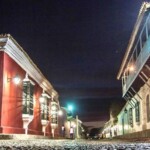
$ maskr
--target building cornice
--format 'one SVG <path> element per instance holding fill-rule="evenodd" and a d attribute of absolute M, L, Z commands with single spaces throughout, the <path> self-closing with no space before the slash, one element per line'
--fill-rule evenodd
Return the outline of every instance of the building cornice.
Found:
<path fill-rule="evenodd" d="M 39 69 L 33 62 L 28 55 L 23 49 L 16 41 L 11 35 L 7 34 L 3 35 L 0 35 L 0 51 L 3 51 L 9 55 L 19 66 L 25 70 L 28 75 L 36 81 L 39 85 L 41 87 L 47 92 L 48 92 L 48 94 L 52 95 L 52 94 L 56 96 L 58 94 L 54 89 L 50 82 L 46 79 Z"/>
<path fill-rule="evenodd" d="M 135 40 L 137 34 L 143 18 L 145 11 L 146 13 L 147 8 L 150 8 L 150 3 L 146 2 L 143 2 L 140 9 L 137 19 L 132 32 L 127 48 L 122 62 L 120 69 L 117 76 L 118 81 L 120 79 L 124 69 L 130 53 Z"/>

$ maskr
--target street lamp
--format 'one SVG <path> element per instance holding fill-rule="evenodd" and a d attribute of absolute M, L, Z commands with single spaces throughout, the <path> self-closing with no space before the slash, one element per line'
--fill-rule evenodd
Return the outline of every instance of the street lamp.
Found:
<path fill-rule="evenodd" d="M 68 106 L 68 110 L 72 112 L 73 111 L 73 107 L 74 106 L 70 105 Z"/>
<path fill-rule="evenodd" d="M 68 105 L 67 110 L 67 112 L 68 118 L 72 118 L 73 116 L 73 109 L 74 109 L 73 105 Z"/>
<path fill-rule="evenodd" d="M 58 115 L 61 116 L 63 115 L 63 111 L 61 109 L 58 111 Z"/>

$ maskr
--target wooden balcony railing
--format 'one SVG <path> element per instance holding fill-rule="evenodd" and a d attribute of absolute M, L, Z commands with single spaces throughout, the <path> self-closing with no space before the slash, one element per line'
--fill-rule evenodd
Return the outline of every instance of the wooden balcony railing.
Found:
<path fill-rule="evenodd" d="M 123 96 L 124 96 L 131 86 L 135 80 L 145 64 L 148 59 L 149 59 L 150 55 L 150 14 L 149 14 L 146 19 L 145 23 L 140 33 L 137 41 L 135 45 L 132 50 L 132 53 L 125 70 L 124 69 L 124 74 L 122 78 L 122 86 Z M 134 69 L 131 71 L 130 69 L 131 65 Z"/>

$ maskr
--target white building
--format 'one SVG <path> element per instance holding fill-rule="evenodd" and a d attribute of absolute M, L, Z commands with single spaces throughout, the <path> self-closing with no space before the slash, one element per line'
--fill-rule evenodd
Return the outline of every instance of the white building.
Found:
<path fill-rule="evenodd" d="M 116 133 L 116 135 L 112 132 L 112 136 L 118 136 L 126 137 L 130 138 L 143 137 L 150 137 L 150 3 L 144 2 L 142 5 L 134 27 L 124 57 L 122 61 L 120 69 L 118 73 L 117 78 L 118 80 L 122 79 L 122 97 L 126 100 L 126 104 L 125 105 L 117 117 L 117 124 L 113 124 L 110 120 L 107 124 L 109 124 L 104 127 L 104 131 L 107 131 L 106 137 L 110 137 L 109 130 L 113 131 L 115 127 Z"/>
<path fill-rule="evenodd" d="M 149 132 L 148 129 L 150 129 L 150 3 L 144 2 L 142 5 L 136 22 L 127 48 L 118 74 L 117 79 L 122 79 L 122 97 L 126 100 L 126 104 L 119 114 L 118 116 L 117 131 L 117 135 L 125 135 L 129 134 L 131 138 L 132 137 L 145 137 L 149 136 Z"/>

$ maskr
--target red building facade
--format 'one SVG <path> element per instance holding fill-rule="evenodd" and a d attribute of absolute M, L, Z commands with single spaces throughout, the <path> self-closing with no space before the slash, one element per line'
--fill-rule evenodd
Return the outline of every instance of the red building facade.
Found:
<path fill-rule="evenodd" d="M 0 133 L 5 134 L 31 134 L 36 135 L 51 136 L 54 131 L 53 136 L 57 135 L 58 137 L 58 132 L 56 132 L 58 124 L 57 117 L 58 119 L 57 112 L 60 107 L 59 105 L 58 94 L 50 83 L 43 75 L 41 72 L 18 43 L 15 41 L 11 35 L 0 35 Z M 52 103 L 53 105 L 54 111 L 52 111 Z"/>

